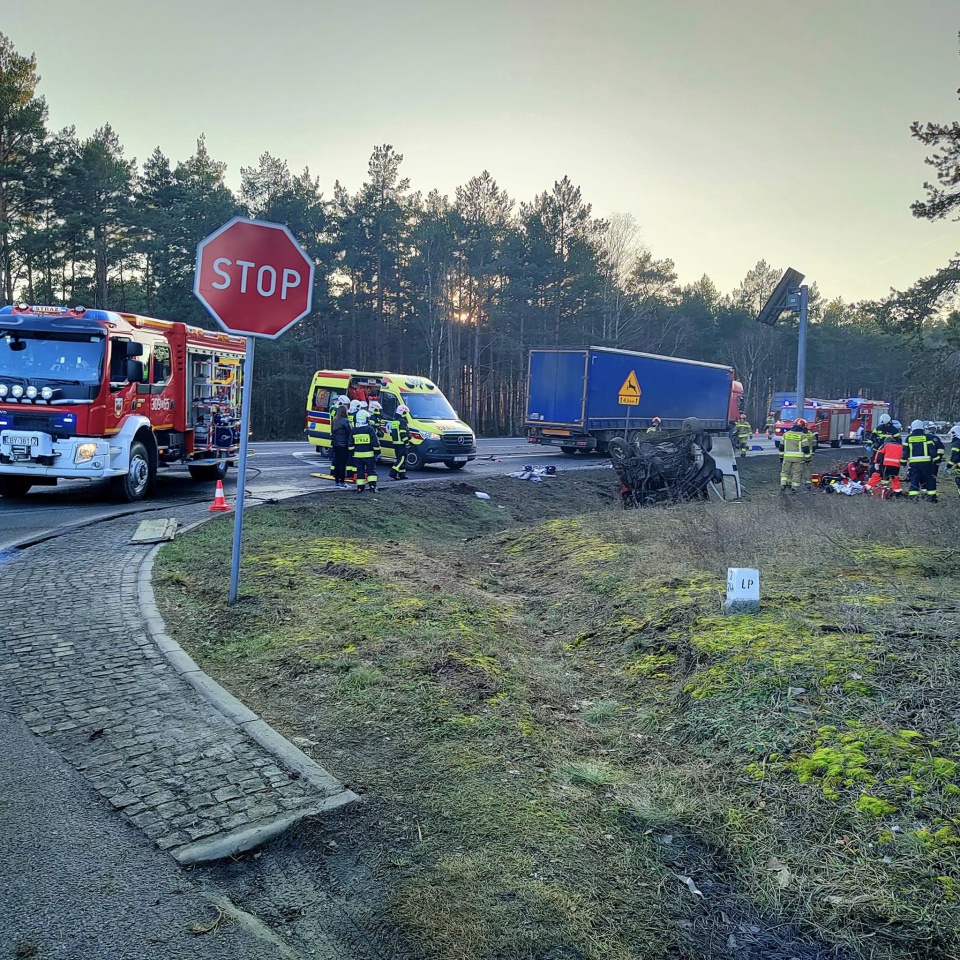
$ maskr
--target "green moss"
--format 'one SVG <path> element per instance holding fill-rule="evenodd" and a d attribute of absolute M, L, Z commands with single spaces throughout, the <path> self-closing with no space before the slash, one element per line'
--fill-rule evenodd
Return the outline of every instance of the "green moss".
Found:
<path fill-rule="evenodd" d="M 862 794 L 856 804 L 857 809 L 865 816 L 877 818 L 889 815 L 895 812 L 897 808 L 883 799 L 871 796 L 867 794 Z"/>

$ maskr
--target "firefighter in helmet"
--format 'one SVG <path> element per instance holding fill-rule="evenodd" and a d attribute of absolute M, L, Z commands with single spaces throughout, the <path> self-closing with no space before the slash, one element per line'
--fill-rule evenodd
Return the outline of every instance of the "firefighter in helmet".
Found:
<path fill-rule="evenodd" d="M 956 472 L 954 477 L 958 492 L 960 495 L 960 422 L 953 425 L 949 434 L 950 445 L 949 458 L 944 468 L 947 472 L 952 470 Z"/>
<path fill-rule="evenodd" d="M 885 438 L 880 446 L 876 448 L 873 457 L 875 466 L 880 478 L 880 486 L 885 490 L 889 489 L 893 494 L 900 495 L 902 491 L 900 479 L 900 474 L 903 451 L 903 446 L 900 434 Z"/>
<path fill-rule="evenodd" d="M 883 414 L 880 418 L 877 428 L 871 433 L 870 442 L 873 449 L 877 450 L 888 440 L 893 439 L 900 441 L 901 437 L 899 432 L 893 423 L 889 414 Z"/>
<path fill-rule="evenodd" d="M 397 419 L 391 422 L 390 427 L 392 441 L 396 460 L 389 474 L 391 480 L 406 480 L 406 465 L 409 448 L 410 438 L 407 415 L 409 411 L 408 405 L 400 404 L 396 409 Z"/>
<path fill-rule="evenodd" d="M 944 455 L 944 448 L 942 442 L 936 435 L 927 432 L 924 422 L 918 419 L 911 423 L 910 432 L 903 444 L 901 464 L 908 469 L 909 488 L 908 497 L 914 501 L 920 499 L 922 487 L 926 501 L 937 503 L 937 469 Z"/>
<path fill-rule="evenodd" d="M 741 413 L 734 427 L 734 433 L 739 447 L 740 455 L 744 457 L 747 455 L 749 440 L 753 432 L 752 426 L 749 422 L 745 413 Z"/>
<path fill-rule="evenodd" d="M 356 414 L 354 427 L 351 431 L 350 447 L 349 448 L 355 472 L 355 481 L 357 489 L 360 493 L 365 493 L 368 488 L 375 493 L 377 482 L 375 457 L 379 453 L 380 445 L 375 431 L 369 424 L 367 410 L 359 409 Z"/>
<path fill-rule="evenodd" d="M 804 419 L 798 417 L 783 435 L 780 462 L 781 466 L 780 479 L 780 491 L 791 490 L 795 492 L 799 491 L 804 481 L 805 467 L 811 462 L 814 448 L 811 434 Z"/>
<path fill-rule="evenodd" d="M 765 422 L 765 434 L 768 439 L 774 435 L 777 419 L 774 411 L 770 411 Z"/>
<path fill-rule="evenodd" d="M 653 417 L 651 421 L 651 425 L 647 428 L 646 433 L 649 434 L 655 434 L 661 432 L 661 418 L 657 417 Z"/>

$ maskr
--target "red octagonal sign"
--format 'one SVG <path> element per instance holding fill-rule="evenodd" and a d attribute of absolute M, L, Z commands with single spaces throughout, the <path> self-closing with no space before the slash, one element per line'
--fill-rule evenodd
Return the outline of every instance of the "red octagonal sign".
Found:
<path fill-rule="evenodd" d="M 286 226 L 237 216 L 198 244 L 194 293 L 225 332 L 276 339 L 311 311 L 314 272 L 314 263 L 302 249 Z"/>

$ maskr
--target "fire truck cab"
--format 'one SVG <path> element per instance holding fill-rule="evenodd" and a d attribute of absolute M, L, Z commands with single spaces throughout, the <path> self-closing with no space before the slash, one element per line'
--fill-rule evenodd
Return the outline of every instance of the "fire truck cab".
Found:
<path fill-rule="evenodd" d="M 0 496 L 21 498 L 34 486 L 53 486 L 61 479 L 110 480 L 115 499 L 137 502 L 152 491 L 159 466 L 183 464 L 196 480 L 221 480 L 238 455 L 244 338 L 111 310 L 20 305 L 0 309 Z"/>

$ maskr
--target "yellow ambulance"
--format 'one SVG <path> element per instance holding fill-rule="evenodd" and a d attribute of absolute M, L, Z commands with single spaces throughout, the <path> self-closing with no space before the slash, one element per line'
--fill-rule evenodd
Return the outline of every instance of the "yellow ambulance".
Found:
<path fill-rule="evenodd" d="M 330 424 L 337 398 L 344 395 L 352 400 L 377 401 L 381 404 L 383 423 L 380 431 L 381 461 L 392 464 L 396 460 L 389 430 L 390 423 L 397 420 L 397 406 L 406 405 L 409 409 L 407 416 L 410 438 L 406 466 L 410 471 L 431 463 L 442 463 L 452 470 L 459 470 L 476 457 L 476 438 L 470 427 L 462 421 L 440 389 L 429 378 L 385 372 L 367 372 L 346 369 L 317 371 L 313 376 L 306 404 L 306 434 L 309 442 L 328 455 L 330 450 Z"/>

